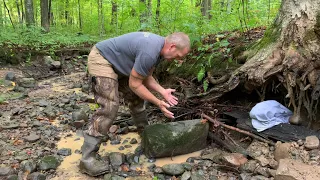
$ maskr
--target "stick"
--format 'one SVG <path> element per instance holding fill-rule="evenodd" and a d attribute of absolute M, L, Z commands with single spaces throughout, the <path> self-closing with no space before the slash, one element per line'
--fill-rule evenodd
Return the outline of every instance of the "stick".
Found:
<path fill-rule="evenodd" d="M 272 142 L 262 138 L 247 131 L 242 130 L 238 128 L 224 124 L 215 119 L 214 119 L 203 113 L 202 116 L 204 118 L 208 120 L 214 124 L 220 123 L 218 124 L 224 127 L 238 132 L 249 136 L 256 139 L 274 146 L 276 144 Z"/>

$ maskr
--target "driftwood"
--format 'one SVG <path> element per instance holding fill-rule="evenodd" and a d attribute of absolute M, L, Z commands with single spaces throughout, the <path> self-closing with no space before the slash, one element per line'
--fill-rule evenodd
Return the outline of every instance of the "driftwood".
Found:
<path fill-rule="evenodd" d="M 215 127 L 221 126 L 228 129 L 233 130 L 238 132 L 249 136 L 258 140 L 269 144 L 269 145 L 273 145 L 274 147 L 275 143 L 268 140 L 262 138 L 247 131 L 242 130 L 238 128 L 224 124 L 218 121 L 216 117 L 216 119 L 214 119 L 205 114 L 202 114 L 202 116 L 203 118 L 208 120 L 213 123 Z"/>

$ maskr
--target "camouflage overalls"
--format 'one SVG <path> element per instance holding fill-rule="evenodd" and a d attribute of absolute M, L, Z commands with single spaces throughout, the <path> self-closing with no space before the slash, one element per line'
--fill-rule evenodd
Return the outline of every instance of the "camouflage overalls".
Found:
<path fill-rule="evenodd" d="M 94 46 L 91 51 L 88 58 L 88 70 L 91 77 L 92 75 L 92 88 L 94 95 L 95 100 L 99 107 L 94 113 L 87 131 L 86 131 L 89 135 L 97 137 L 107 136 L 110 127 L 115 119 L 116 118 L 119 106 L 119 93 L 118 91 L 122 92 L 125 100 L 129 105 L 130 112 L 133 120 L 138 128 L 147 125 L 147 120 L 144 103 L 144 100 L 137 96 L 129 87 L 129 77 L 119 77 L 112 67 L 112 66 L 105 58 L 101 56 L 99 50 Z"/>

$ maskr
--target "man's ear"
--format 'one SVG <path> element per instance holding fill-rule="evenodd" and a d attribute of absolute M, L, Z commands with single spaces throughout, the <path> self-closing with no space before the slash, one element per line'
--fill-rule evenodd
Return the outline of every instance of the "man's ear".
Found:
<path fill-rule="evenodd" d="M 176 44 L 172 43 L 172 45 L 171 43 L 169 49 L 172 50 L 170 49 L 176 48 Z"/>

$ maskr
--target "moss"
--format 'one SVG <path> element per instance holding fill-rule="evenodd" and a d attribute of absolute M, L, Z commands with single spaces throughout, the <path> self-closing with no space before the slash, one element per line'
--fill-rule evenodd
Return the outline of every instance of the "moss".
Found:
<path fill-rule="evenodd" d="M 279 38 L 281 33 L 281 30 L 279 25 L 273 24 L 271 27 L 266 30 L 262 39 L 255 44 L 254 44 L 252 48 L 257 52 L 258 51 L 261 49 L 266 47 L 272 43 L 276 42 Z"/>

